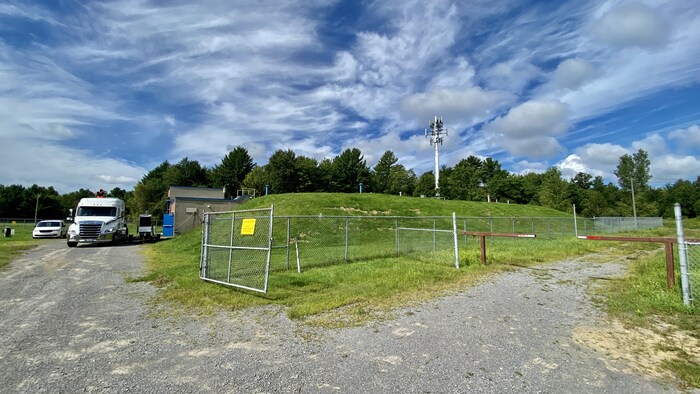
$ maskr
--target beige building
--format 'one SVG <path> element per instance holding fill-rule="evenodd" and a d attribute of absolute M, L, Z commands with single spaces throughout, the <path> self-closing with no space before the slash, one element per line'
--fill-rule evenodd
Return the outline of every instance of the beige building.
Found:
<path fill-rule="evenodd" d="M 168 213 L 173 214 L 173 231 L 175 235 L 180 234 L 189 230 L 202 224 L 205 212 L 225 212 L 234 210 L 248 198 L 225 199 L 225 190 L 223 189 L 192 187 L 171 186 L 168 192 L 168 195 L 170 204 Z"/>

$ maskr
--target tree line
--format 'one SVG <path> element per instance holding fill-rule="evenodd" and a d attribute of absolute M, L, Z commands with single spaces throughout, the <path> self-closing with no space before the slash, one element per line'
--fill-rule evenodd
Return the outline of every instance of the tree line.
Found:
<path fill-rule="evenodd" d="M 333 158 L 319 161 L 296 153 L 290 149 L 274 151 L 265 165 L 256 165 L 245 148 L 238 146 L 225 156 L 218 165 L 208 168 L 195 161 L 184 158 L 175 165 L 165 161 L 145 175 L 130 192 L 116 187 L 108 195 L 126 200 L 128 210 L 135 215 L 146 212 L 159 216 L 164 212 L 169 186 L 182 186 L 225 188 L 226 198 L 236 197 L 238 191 L 243 189 L 254 190 L 256 195 L 303 192 L 336 192 L 347 193 L 362 192 L 410 196 L 441 197 L 445 199 L 540 205 L 570 213 L 575 205 L 577 214 L 588 217 L 615 216 L 632 216 L 634 209 L 638 216 L 654 216 L 673 217 L 673 203 L 681 203 L 685 217 L 696 217 L 700 211 L 700 175 L 695 181 L 679 180 L 659 188 L 650 187 L 650 162 L 647 152 L 641 149 L 632 155 L 626 154 L 620 157 L 615 172 L 618 184 L 604 182 L 602 177 L 580 172 L 570 179 L 564 179 L 560 170 L 554 166 L 542 173 L 514 174 L 504 170 L 497 160 L 470 156 L 460 161 L 453 167 L 443 166 L 440 171 L 439 188 L 435 189 L 434 171 L 425 172 L 419 176 L 411 169 L 405 167 L 391 150 L 385 151 L 374 168 L 369 168 L 360 150 L 356 148 L 347 149 Z M 32 218 L 36 212 L 39 218 L 62 218 L 81 198 L 95 196 L 92 191 L 84 189 L 61 195 L 51 187 L 11 185 L 7 186 L 0 185 L 0 218 Z"/>

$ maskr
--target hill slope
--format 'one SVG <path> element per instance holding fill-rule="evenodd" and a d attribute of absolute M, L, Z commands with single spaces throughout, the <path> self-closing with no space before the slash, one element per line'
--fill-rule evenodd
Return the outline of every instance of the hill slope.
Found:
<path fill-rule="evenodd" d="M 252 199 L 241 205 L 238 209 L 248 209 L 268 207 L 274 203 L 275 215 L 307 215 L 344 216 L 448 216 L 454 212 L 460 217 L 570 217 L 570 214 L 539 206 L 527 205 L 462 201 L 445 200 L 377 194 L 311 193 L 291 193 L 270 195 Z"/>

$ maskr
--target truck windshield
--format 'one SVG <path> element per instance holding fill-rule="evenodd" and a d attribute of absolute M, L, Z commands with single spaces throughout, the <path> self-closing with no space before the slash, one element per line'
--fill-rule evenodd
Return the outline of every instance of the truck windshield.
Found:
<path fill-rule="evenodd" d="M 116 207 L 94 207 L 84 206 L 82 207 L 78 207 L 77 216 L 97 216 L 112 217 L 116 216 L 117 211 Z"/>

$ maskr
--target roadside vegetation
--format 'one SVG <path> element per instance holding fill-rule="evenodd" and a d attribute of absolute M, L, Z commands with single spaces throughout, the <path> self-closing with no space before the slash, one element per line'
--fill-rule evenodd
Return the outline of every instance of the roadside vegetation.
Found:
<path fill-rule="evenodd" d="M 7 225 L 15 230 L 15 235 L 11 237 L 5 237 L 4 234 L 0 235 L 0 270 L 24 251 L 29 249 L 45 241 L 40 239 L 33 239 L 32 236 L 33 224 L 7 224 L 2 226 L 3 230 Z"/>
<path fill-rule="evenodd" d="M 543 239 L 528 240 L 495 238 L 488 240 L 488 265 L 481 266 L 478 240 L 474 239 L 460 242 L 460 270 L 455 269 L 451 252 L 435 252 L 359 260 L 348 263 L 327 264 L 306 269 L 298 274 L 294 268 L 287 270 L 281 253 L 273 254 L 267 295 L 237 290 L 221 285 L 215 285 L 199 279 L 199 257 L 201 249 L 201 228 L 149 247 L 146 251 L 149 263 L 147 276 L 133 280 L 147 280 L 161 286 L 160 298 L 205 313 L 222 309 L 233 310 L 262 305 L 284 305 L 290 317 L 328 326 L 361 324 L 400 306 L 420 302 L 464 287 L 494 273 L 524 266 L 568 259 L 603 250 L 618 254 L 630 251 L 631 247 L 592 242 L 583 242 L 572 237 L 553 240 Z M 509 204 L 493 204 L 365 194 L 316 194 L 275 195 L 248 201 L 242 208 L 268 207 L 274 203 L 276 215 L 421 216 L 451 215 L 453 211 L 462 216 L 536 216 L 564 217 L 571 216 L 544 207 Z"/>

